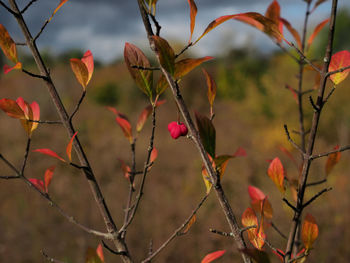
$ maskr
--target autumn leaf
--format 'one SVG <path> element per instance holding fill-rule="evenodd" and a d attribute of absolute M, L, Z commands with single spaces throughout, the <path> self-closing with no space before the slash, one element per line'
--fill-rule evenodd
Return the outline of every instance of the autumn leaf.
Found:
<path fill-rule="evenodd" d="M 202 260 L 201 263 L 209 263 L 221 257 L 226 251 L 227 250 L 218 250 L 220 251 L 216 251 L 206 255 Z"/>
<path fill-rule="evenodd" d="M 244 227 L 248 227 L 255 226 L 255 227 L 247 229 L 248 238 L 249 240 L 256 248 L 260 249 L 264 246 L 264 241 L 261 237 L 263 232 L 259 232 L 263 230 L 257 230 L 259 229 L 258 220 L 256 215 L 252 208 L 248 207 L 244 212 L 242 216 L 242 224 Z M 262 227 L 261 225 L 260 228 Z"/>
<path fill-rule="evenodd" d="M 309 38 L 307 42 L 307 50 L 309 49 L 314 39 L 325 25 L 330 21 L 329 17 L 328 19 L 326 19 L 317 25 L 314 30 L 312 34 Z"/>
<path fill-rule="evenodd" d="M 148 162 L 153 163 L 155 161 L 158 156 L 158 150 L 154 147 L 151 153 L 150 157 L 150 161 Z"/>
<path fill-rule="evenodd" d="M 281 193 L 285 193 L 284 180 L 285 175 L 283 166 L 279 158 L 277 157 L 274 159 L 273 159 L 269 166 L 268 171 L 267 170 L 268 175 L 272 180 L 275 184 Z"/>
<path fill-rule="evenodd" d="M 32 151 L 34 152 L 38 152 L 42 154 L 50 156 L 60 160 L 60 161 L 65 162 L 67 161 L 65 160 L 61 157 L 55 152 L 49 149 L 45 149 L 47 148 L 43 149 L 37 149 Z"/>
<path fill-rule="evenodd" d="M 152 112 L 152 105 L 148 105 L 150 106 L 145 107 L 139 116 L 136 126 L 136 131 L 139 132 L 141 131 L 146 121 L 151 114 Z M 157 101 L 155 105 L 157 107 L 165 103 L 167 101 L 165 100 L 159 100 L 161 101 Z"/>
<path fill-rule="evenodd" d="M 81 60 L 85 65 L 87 69 L 88 73 L 88 80 L 87 82 L 88 84 L 91 79 L 93 74 L 94 68 L 94 63 L 93 56 L 90 50 L 87 50 L 84 54 L 82 59 Z"/>
<path fill-rule="evenodd" d="M 66 149 L 66 153 L 70 162 L 72 161 L 71 153 L 72 149 L 72 145 L 73 141 L 76 136 L 78 132 L 75 132 L 74 134 L 67 145 Z"/>
<path fill-rule="evenodd" d="M 104 256 L 103 249 L 101 244 L 99 244 L 96 250 L 96 252 L 98 256 L 102 262 L 106 262 L 104 260 Z"/>
<path fill-rule="evenodd" d="M 315 4 L 313 8 L 310 13 L 311 13 L 321 4 L 327 1 L 328 0 L 318 0 Z"/>
<path fill-rule="evenodd" d="M 282 23 L 287 29 L 291 34 L 295 40 L 299 49 L 302 50 L 302 45 L 300 36 L 298 32 L 297 30 L 296 32 L 296 28 L 295 30 L 290 23 L 285 19 L 284 18 L 280 18 L 280 20 Z"/>
<path fill-rule="evenodd" d="M 124 160 L 118 159 L 121 165 L 121 166 L 123 173 L 124 177 L 127 179 L 129 179 L 131 174 L 130 175 L 131 169 L 128 165 L 125 165 L 127 164 L 123 161 Z"/>
<path fill-rule="evenodd" d="M 153 35 L 152 38 L 155 47 L 155 51 L 159 59 L 160 65 L 168 72 L 172 75 L 174 75 L 175 69 L 175 55 L 174 51 L 166 40 L 158 36 Z"/>
<path fill-rule="evenodd" d="M 25 116 L 23 111 L 19 106 L 16 101 L 9 99 L 8 99 L 5 98 L 0 100 L 0 109 L 4 111 L 7 115 L 13 118 L 20 119 L 25 119 Z"/>
<path fill-rule="evenodd" d="M 126 43 L 124 49 L 124 59 L 131 76 L 134 80 L 139 88 L 150 98 L 152 98 L 153 76 L 153 70 L 145 70 L 134 68 L 134 66 L 145 68 L 150 68 L 150 62 L 144 54 L 139 48 L 134 45 L 130 43 Z"/>
<path fill-rule="evenodd" d="M 209 73 L 204 69 L 202 69 L 204 75 L 205 75 L 207 87 L 208 88 L 207 93 L 208 100 L 211 107 L 213 107 L 214 100 L 215 100 L 217 88 L 215 81 Z"/>
<path fill-rule="evenodd" d="M 281 24 L 280 17 L 280 7 L 279 3 L 275 0 L 268 6 L 268 7 L 265 13 L 265 17 L 269 19 L 274 23 L 277 28 L 280 28 L 280 22 Z M 280 43 L 282 39 L 281 37 L 282 35 L 282 31 L 281 33 L 280 31 L 281 35 L 277 38 L 277 42 L 279 42 Z M 279 30 L 281 31 L 281 29 Z"/>
<path fill-rule="evenodd" d="M 35 186 L 36 188 L 42 192 L 45 192 L 45 188 L 44 183 L 42 180 L 33 178 L 29 178 L 28 180 L 29 180 L 31 184 Z"/>
<path fill-rule="evenodd" d="M 326 174 L 326 175 L 330 175 L 329 174 L 337 163 L 339 162 L 341 155 L 340 151 L 329 155 L 327 160 L 325 168 Z M 338 150 L 339 149 L 339 145 L 338 144 L 335 148 L 334 146 L 334 150 Z"/>
<path fill-rule="evenodd" d="M 70 59 L 70 63 L 72 70 L 76 77 L 76 78 L 83 88 L 85 90 L 92 76 L 94 68 L 93 56 L 90 50 L 88 50 L 84 55 L 82 59 L 80 59 L 74 58 Z"/>
<path fill-rule="evenodd" d="M 203 164 L 202 168 L 202 172 L 201 170 L 203 180 L 206 188 L 206 194 L 209 194 L 211 189 L 212 185 L 209 175 L 206 169 Z"/>
<path fill-rule="evenodd" d="M 0 46 L 5 56 L 14 63 L 17 64 L 18 60 L 17 53 L 16 45 L 14 41 L 13 41 L 5 27 L 1 24 L 0 25 Z"/>
<path fill-rule="evenodd" d="M 102 261 L 98 254 L 96 250 L 90 247 L 87 250 L 86 254 L 85 263 L 104 263 L 104 261 Z"/>
<path fill-rule="evenodd" d="M 179 61 L 175 63 L 175 67 L 174 78 L 178 80 L 179 79 L 180 79 L 204 62 L 205 62 L 214 58 L 213 57 L 207 56 L 206 57 L 198 58 L 187 58 Z M 165 75 L 162 75 L 159 80 L 157 84 L 156 93 L 159 95 L 163 93 L 168 86 L 168 84 L 164 76 Z"/>
<path fill-rule="evenodd" d="M 33 119 L 31 120 L 38 121 L 40 120 L 40 109 L 38 103 L 34 101 L 30 105 L 31 110 L 32 108 Z M 37 122 L 32 122 L 31 132 L 32 132 L 38 127 L 39 123 Z"/>
<path fill-rule="evenodd" d="M 50 22 L 51 21 L 53 17 L 57 12 L 68 0 L 61 0 L 59 4 L 54 11 L 51 16 L 48 20 Z"/>
<path fill-rule="evenodd" d="M 128 139 L 131 144 L 133 140 L 133 139 L 131 126 L 128 120 L 120 115 L 119 114 L 116 118 L 116 121 L 119 125 L 123 132 L 124 136 Z"/>
<path fill-rule="evenodd" d="M 22 69 L 22 64 L 21 62 L 17 62 L 13 67 L 11 67 L 5 64 L 3 67 L 4 73 L 4 74 L 8 74 L 10 72 L 15 69 Z"/>
<path fill-rule="evenodd" d="M 255 212 L 262 214 L 263 214 L 264 217 L 271 219 L 273 215 L 273 210 L 271 204 L 267 198 L 267 197 L 259 188 L 252 186 L 248 186 L 248 192 L 251 199 L 251 205 Z"/>
<path fill-rule="evenodd" d="M 350 52 L 346 50 L 333 54 L 329 65 L 328 71 L 334 71 L 340 69 L 340 68 L 350 66 Z M 337 85 L 345 79 L 348 75 L 350 71 L 350 69 L 348 69 L 338 73 L 330 75 L 330 78 L 333 82 L 336 86 Z"/>
<path fill-rule="evenodd" d="M 317 239 L 319 230 L 316 222 L 314 218 L 311 214 L 307 214 L 305 217 L 304 222 L 302 228 L 301 234 L 301 238 L 304 244 L 306 250 L 310 250 L 311 249 L 314 242 Z"/>
<path fill-rule="evenodd" d="M 48 193 L 48 188 L 51 182 L 55 168 L 55 166 L 52 166 L 46 170 L 44 176 L 45 192 Z"/>
<path fill-rule="evenodd" d="M 149 10 L 149 12 L 153 14 L 154 17 L 156 13 L 156 4 L 158 0 L 149 0 L 148 4 Z"/>
<path fill-rule="evenodd" d="M 195 222 L 196 220 L 196 215 L 194 214 L 191 218 L 190 220 L 182 232 L 182 234 L 186 234 Z"/>
<path fill-rule="evenodd" d="M 195 20 L 197 13 L 197 7 L 194 1 L 195 0 L 188 0 L 188 1 L 190 8 L 190 35 L 189 42 L 187 43 L 191 43 L 193 33 L 195 26 Z"/>

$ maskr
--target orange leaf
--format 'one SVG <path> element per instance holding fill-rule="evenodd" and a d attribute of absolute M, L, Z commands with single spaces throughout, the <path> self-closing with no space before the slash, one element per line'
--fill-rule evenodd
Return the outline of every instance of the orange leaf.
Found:
<path fill-rule="evenodd" d="M 83 62 L 79 59 L 75 58 L 71 58 L 73 59 L 70 59 L 70 63 L 72 70 L 76 77 L 76 78 L 83 88 L 85 90 L 88 83 L 89 78 L 89 74 L 88 69 L 84 62 Z"/>
<path fill-rule="evenodd" d="M 72 149 L 72 145 L 73 141 L 77 134 L 77 132 L 74 133 L 74 134 L 67 145 L 66 149 L 66 153 L 70 162 L 72 161 L 71 154 Z"/>
<path fill-rule="evenodd" d="M 273 214 L 273 212 L 271 204 L 268 200 L 266 195 L 258 188 L 253 186 L 248 186 L 248 192 L 251 199 L 251 205 L 255 212 L 262 214 L 263 214 L 264 217 L 268 218 L 272 218 Z"/>
<path fill-rule="evenodd" d="M 52 179 L 54 170 L 55 170 L 55 166 L 52 166 L 45 171 L 44 179 L 45 185 L 45 190 L 47 194 L 48 192 L 48 188 Z"/>
<path fill-rule="evenodd" d="M 208 100 L 211 106 L 212 108 L 213 106 L 214 100 L 216 96 L 216 92 L 217 88 L 215 81 L 209 73 L 204 69 L 202 69 L 203 72 L 206 78 L 206 81 L 208 89 L 207 94 Z"/>
<path fill-rule="evenodd" d="M 3 67 L 4 73 L 5 74 L 7 74 L 11 71 L 15 69 L 20 69 L 22 68 L 22 64 L 21 62 L 17 62 L 13 67 L 11 67 L 5 64 Z"/>
<path fill-rule="evenodd" d="M 132 77 L 135 81 L 139 88 L 150 98 L 152 97 L 153 76 L 153 72 L 150 70 L 143 70 L 132 67 L 137 66 L 145 68 L 150 68 L 150 63 L 148 59 L 140 49 L 134 45 L 130 43 L 126 43 L 124 49 L 124 59 L 128 69 Z"/>
<path fill-rule="evenodd" d="M 83 58 L 81 60 L 85 65 L 88 71 L 88 78 L 87 82 L 88 84 L 92 76 L 94 69 L 94 63 L 93 56 L 90 50 L 87 50 L 83 56 Z"/>
<path fill-rule="evenodd" d="M 116 122 L 118 123 L 121 128 L 123 132 L 125 137 L 129 140 L 130 143 L 132 143 L 133 139 L 132 133 L 131 126 L 128 120 L 122 116 L 120 115 L 119 114 L 116 118 Z"/>
<path fill-rule="evenodd" d="M 197 13 L 197 7 L 194 1 L 195 0 L 188 0 L 188 2 L 190 6 L 190 34 L 189 43 L 191 43 L 193 33 L 195 25 L 195 20 Z"/>
<path fill-rule="evenodd" d="M 30 106 L 32 110 L 33 116 L 33 120 L 35 121 L 39 121 L 40 119 L 40 109 L 38 103 L 34 101 L 34 103 L 33 101 L 31 105 L 30 103 Z M 31 131 L 33 131 L 38 127 L 39 123 L 35 122 L 32 122 L 32 126 Z"/>
<path fill-rule="evenodd" d="M 275 27 L 279 27 L 280 23 L 280 7 L 279 3 L 275 0 L 268 6 L 268 7 L 265 13 L 265 17 L 271 20 L 277 26 Z M 281 42 L 281 37 L 278 37 L 277 40 L 279 42 Z M 283 33 L 281 32 L 280 32 L 281 34 Z"/>
<path fill-rule="evenodd" d="M 312 10 L 311 9 L 311 13 L 321 4 L 327 1 L 328 0 L 318 0 L 315 4 Z"/>
<path fill-rule="evenodd" d="M 97 250 L 93 249 L 94 248 L 89 247 L 87 250 L 86 254 L 85 263 L 103 263 L 102 259 L 101 259 L 99 254 L 98 254 Z"/>
<path fill-rule="evenodd" d="M 44 182 L 42 180 L 33 178 L 29 178 L 31 179 L 28 179 L 32 185 L 33 185 L 39 190 L 42 192 L 45 192 Z"/>
<path fill-rule="evenodd" d="M 259 188 L 252 186 L 248 186 L 248 192 L 250 197 L 252 201 L 256 201 L 256 200 L 260 201 L 265 199 L 266 197 L 266 196 Z"/>
<path fill-rule="evenodd" d="M 0 46 L 3 51 L 4 55 L 10 60 L 14 63 L 17 64 L 18 60 L 16 46 L 15 42 L 13 41 L 5 27 L 1 24 L 0 25 Z"/>
<path fill-rule="evenodd" d="M 50 22 L 51 21 L 53 17 L 56 13 L 63 5 L 64 4 L 69 0 L 61 0 L 59 4 L 54 11 L 48 21 Z"/>
<path fill-rule="evenodd" d="M 153 42 L 155 46 L 155 50 L 159 59 L 159 61 L 162 67 L 168 72 L 172 75 L 174 75 L 175 69 L 175 55 L 174 51 L 166 40 L 158 36 L 153 35 L 152 38 Z"/>
<path fill-rule="evenodd" d="M 22 125 L 24 129 L 27 133 L 29 137 L 31 136 L 33 129 L 33 122 L 32 122 L 28 120 L 33 120 L 33 113 L 32 109 L 28 103 L 21 97 L 17 98 L 16 102 L 20 108 L 21 108 L 24 113 L 24 115 L 25 119 L 22 119 L 20 120 Z"/>
<path fill-rule="evenodd" d="M 273 159 L 269 166 L 268 171 L 267 170 L 268 175 L 272 180 L 280 191 L 282 193 L 286 192 L 285 191 L 284 182 L 284 169 L 282 164 L 279 158 L 277 157 L 274 159 Z"/>
<path fill-rule="evenodd" d="M 67 162 L 65 160 L 56 153 L 53 151 L 49 149 L 35 149 L 37 150 L 33 150 L 33 152 L 37 152 L 53 157 L 58 159 L 63 162 Z"/>
<path fill-rule="evenodd" d="M 299 34 L 286 19 L 282 18 L 280 18 L 280 19 L 283 24 L 291 34 L 294 38 L 297 44 L 299 49 L 302 50 L 302 46 L 301 39 Z"/>
<path fill-rule="evenodd" d="M 302 228 L 301 234 L 301 238 L 304 244 L 306 250 L 308 250 L 312 248 L 312 245 L 317 238 L 318 236 L 318 231 L 319 233 L 318 227 L 314 218 L 311 214 L 307 214 L 305 217 L 304 222 Z"/>
<path fill-rule="evenodd" d="M 329 155 L 327 160 L 325 168 L 326 174 L 326 175 L 330 175 L 329 174 L 334 167 L 339 161 L 341 156 L 341 154 L 340 152 L 336 152 Z M 334 150 L 338 150 L 339 149 L 339 145 L 338 144 L 335 148 L 334 146 Z"/>
<path fill-rule="evenodd" d="M 104 262 L 104 258 L 103 249 L 101 244 L 99 244 L 96 250 L 96 252 L 101 261 Z"/>
<path fill-rule="evenodd" d="M 334 71 L 340 69 L 340 68 L 350 66 L 350 52 L 346 50 L 335 53 L 332 56 L 328 70 L 329 72 Z M 330 78 L 333 82 L 336 85 L 343 81 L 348 75 L 350 71 L 350 69 L 348 69 L 341 72 L 337 73 L 330 76 Z"/>
<path fill-rule="evenodd" d="M 158 150 L 154 147 L 151 153 L 150 158 L 150 163 L 153 163 L 156 159 L 158 155 Z"/>
<path fill-rule="evenodd" d="M 194 214 L 191 218 L 190 220 L 182 232 L 182 234 L 186 234 L 194 223 L 195 223 L 196 219 L 196 215 Z"/>
<path fill-rule="evenodd" d="M 123 174 L 126 179 L 129 179 L 130 177 L 131 168 L 127 165 L 126 165 L 124 161 L 120 159 L 118 159 L 121 164 L 121 169 L 122 167 Z"/>
<path fill-rule="evenodd" d="M 314 30 L 312 34 L 309 38 L 307 42 L 307 49 L 309 49 L 314 39 L 325 25 L 329 22 L 330 18 L 326 19 L 317 25 Z"/>
<path fill-rule="evenodd" d="M 206 61 L 213 59 L 213 57 L 207 56 L 206 57 L 198 58 L 199 59 L 188 58 L 181 60 L 175 63 L 175 67 L 174 78 L 179 79 L 186 75 L 187 74 L 201 64 Z M 156 91 L 158 95 L 164 92 L 165 90 L 168 86 L 168 84 L 163 74 L 158 81 Z"/>
<path fill-rule="evenodd" d="M 248 238 L 250 241 L 256 248 L 261 249 L 263 245 L 263 244 L 258 235 L 259 234 L 258 229 L 258 220 L 255 213 L 252 208 L 248 207 L 244 212 L 242 216 L 242 223 L 244 227 L 256 226 L 256 227 L 248 229 L 247 231 L 248 235 Z"/>
<path fill-rule="evenodd" d="M 9 99 L 8 99 L 5 98 L 0 100 L 0 109 L 4 111 L 7 115 L 13 118 L 20 119 L 25 119 L 25 116 L 23 111 L 19 106 L 16 101 Z"/>
<path fill-rule="evenodd" d="M 218 250 L 220 251 L 216 251 L 206 255 L 202 260 L 201 263 L 209 263 L 215 260 L 216 259 L 221 257 L 226 251 L 227 250 Z"/>
<path fill-rule="evenodd" d="M 141 113 L 139 117 L 137 122 L 136 127 L 137 132 L 140 132 L 142 129 L 146 121 L 151 114 L 152 112 L 152 105 L 148 105 L 150 106 L 145 107 Z M 165 103 L 167 101 L 165 100 L 161 100 L 156 102 L 156 107 L 161 105 Z"/>

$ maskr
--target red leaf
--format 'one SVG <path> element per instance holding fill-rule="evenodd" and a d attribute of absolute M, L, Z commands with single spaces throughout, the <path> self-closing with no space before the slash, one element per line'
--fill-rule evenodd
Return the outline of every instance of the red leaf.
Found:
<path fill-rule="evenodd" d="M 189 43 L 191 43 L 193 33 L 195 25 L 195 20 L 197 13 L 197 7 L 194 1 L 195 0 L 188 0 L 188 2 L 190 6 L 190 34 Z"/>
<path fill-rule="evenodd" d="M 340 68 L 350 66 L 350 52 L 346 50 L 335 53 L 336 54 L 332 55 L 332 56 L 328 70 L 330 71 L 334 71 L 340 69 Z M 350 71 L 350 69 L 348 69 L 341 72 L 337 73 L 330 76 L 330 78 L 333 82 L 336 85 L 343 81 L 348 75 Z"/>
<path fill-rule="evenodd" d="M 326 175 L 330 175 L 329 174 L 337 163 L 339 162 L 341 155 L 340 151 L 329 155 L 327 160 L 325 168 L 326 174 Z M 338 150 L 339 149 L 339 145 L 338 144 L 335 148 L 334 146 L 334 150 Z"/>
<path fill-rule="evenodd" d="M 268 7 L 265 14 L 265 17 L 271 20 L 275 24 L 278 29 L 281 22 L 280 21 L 280 7 L 279 3 L 275 0 L 268 6 Z M 282 38 L 280 37 L 276 39 L 278 40 L 276 41 L 281 42 Z M 280 32 L 281 34 L 282 36 L 282 32 Z"/>
<path fill-rule="evenodd" d="M 328 19 L 326 19 L 317 25 L 314 30 L 312 34 L 309 38 L 307 42 L 307 49 L 309 49 L 314 39 L 325 25 L 330 21 L 329 17 Z"/>
<path fill-rule="evenodd" d="M 88 81 L 86 82 L 89 82 L 92 76 L 94 69 L 94 63 L 93 56 L 90 50 L 87 50 L 83 56 L 83 58 L 81 60 L 85 65 L 88 71 Z"/>
<path fill-rule="evenodd" d="M 258 220 L 253 209 L 249 207 L 245 211 L 242 216 L 242 223 L 244 227 L 256 226 L 255 228 L 251 228 L 247 230 L 248 236 L 249 241 L 258 249 L 262 248 L 264 244 L 264 240 L 262 239 L 263 235 L 262 228 L 262 225 L 258 231 Z"/>
<path fill-rule="evenodd" d="M 33 185 L 42 192 L 45 192 L 44 182 L 42 180 L 33 178 L 29 178 L 31 179 L 28 179 L 31 183 Z"/>
<path fill-rule="evenodd" d="M 202 260 L 201 263 L 209 263 L 215 260 L 216 259 L 221 257 L 226 251 L 227 250 L 218 250 L 220 251 L 216 251 L 206 255 Z"/>
<path fill-rule="evenodd" d="M 293 95 L 293 97 L 297 104 L 299 103 L 298 98 L 298 96 L 296 92 L 291 86 L 287 84 L 285 87 L 290 91 L 291 91 L 292 95 Z"/>
<path fill-rule="evenodd" d="M 0 109 L 4 111 L 7 115 L 13 118 L 20 119 L 25 119 L 25 116 L 23 111 L 19 106 L 16 101 L 9 99 L 4 98 L 6 99 L 0 99 Z"/>
<path fill-rule="evenodd" d="M 150 163 L 153 163 L 156 159 L 158 155 L 158 150 L 154 147 L 151 153 L 150 159 Z"/>
<path fill-rule="evenodd" d="M 248 192 L 250 197 L 252 201 L 256 201 L 256 200 L 260 201 L 265 199 L 266 197 L 266 196 L 259 188 L 252 186 L 248 186 Z"/>
<path fill-rule="evenodd" d="M 153 76 L 153 72 L 150 70 L 143 70 L 132 67 L 137 66 L 145 68 L 149 68 L 151 66 L 149 61 L 142 51 L 134 45 L 130 43 L 126 43 L 124 49 L 124 59 L 128 69 L 132 77 L 135 81 L 138 87 L 150 98 L 152 97 Z"/>
<path fill-rule="evenodd" d="M 55 168 L 55 166 L 52 166 L 45 171 L 44 179 L 45 185 L 45 190 L 47 194 L 48 192 L 48 188 L 51 182 Z"/>
<path fill-rule="evenodd" d="M 67 162 L 65 160 L 56 153 L 53 151 L 49 149 L 35 149 L 37 150 L 33 150 L 33 152 L 37 152 L 53 157 L 58 159 L 63 162 Z"/>
<path fill-rule="evenodd" d="M 129 140 L 130 143 L 132 143 L 133 139 L 132 133 L 131 126 L 128 120 L 119 115 L 119 116 L 116 117 L 116 121 L 119 125 L 121 128 L 123 132 L 125 137 Z"/>
<path fill-rule="evenodd" d="M 280 18 L 280 20 L 287 29 L 291 34 L 294 38 L 297 44 L 299 49 L 302 50 L 302 46 L 301 39 L 299 34 L 286 19 L 282 18 Z"/>
<path fill-rule="evenodd" d="M 173 50 L 169 44 L 166 40 L 158 36 L 153 35 L 152 38 L 159 61 L 162 67 L 168 72 L 172 75 L 174 75 L 175 69 L 175 54 Z"/>
<path fill-rule="evenodd" d="M 311 214 L 307 214 L 305 217 L 304 222 L 302 228 L 301 234 L 301 238 L 304 244 L 306 250 L 308 250 L 312 248 L 312 245 L 317 238 L 318 236 L 318 231 L 319 233 L 318 227 L 314 218 Z"/>
<path fill-rule="evenodd" d="M 207 91 L 207 95 L 210 106 L 213 107 L 213 105 L 216 95 L 217 87 L 215 81 L 209 73 L 204 69 L 202 69 L 203 72 L 206 78 L 206 82 L 208 90 Z"/>
<path fill-rule="evenodd" d="M 248 192 L 251 199 L 251 204 L 254 211 L 261 214 L 265 217 L 268 218 L 272 218 L 273 214 L 272 206 L 271 205 L 267 198 L 267 196 L 258 188 L 251 186 L 248 187 Z"/>
<path fill-rule="evenodd" d="M 233 156 L 236 157 L 242 157 L 247 156 L 247 154 L 244 148 L 243 147 L 239 147 L 236 151 Z"/>
<path fill-rule="evenodd" d="M 15 69 L 20 69 L 22 68 L 22 64 L 21 62 L 17 62 L 13 67 L 11 67 L 5 64 L 3 67 L 4 73 L 5 74 L 7 74 L 11 71 Z"/>
<path fill-rule="evenodd" d="M 70 162 L 72 161 L 71 154 L 72 149 L 72 145 L 73 141 L 77 134 L 77 132 L 74 133 L 74 134 L 67 145 L 66 149 L 66 153 Z"/>
<path fill-rule="evenodd" d="M 127 165 L 126 165 L 124 161 L 120 159 L 118 159 L 121 165 L 121 166 L 123 173 L 124 177 L 127 179 L 131 178 L 130 177 L 131 168 Z"/>
<path fill-rule="evenodd" d="M 267 170 L 268 175 L 272 180 L 280 191 L 282 193 L 286 192 L 285 191 L 284 182 L 284 169 L 282 164 L 279 158 L 277 157 L 274 159 L 273 159 L 269 166 L 268 171 Z"/>
<path fill-rule="evenodd" d="M 14 63 L 17 64 L 18 60 L 16 46 L 15 42 L 13 41 L 5 27 L 1 24 L 0 25 L 0 46 L 3 51 L 4 55 L 10 60 Z"/>
<path fill-rule="evenodd" d="M 98 256 L 101 260 L 103 262 L 104 262 L 104 258 L 103 249 L 101 244 L 99 244 L 96 250 L 96 252 Z"/>
<path fill-rule="evenodd" d="M 152 105 L 148 105 L 150 106 L 145 107 L 139 116 L 136 126 L 137 133 L 138 131 L 139 133 L 142 129 L 146 121 L 151 114 L 152 112 Z M 156 107 L 161 105 L 165 103 L 167 101 L 165 100 L 161 100 L 156 102 Z M 113 111 L 112 109 L 111 111 Z"/>
<path fill-rule="evenodd" d="M 34 101 L 34 103 L 33 101 L 31 105 L 30 103 L 30 106 L 32 110 L 33 116 L 33 120 L 38 121 L 40 120 L 40 109 L 38 103 Z M 32 126 L 31 131 L 33 131 L 38 127 L 39 123 L 35 122 L 32 122 Z"/>

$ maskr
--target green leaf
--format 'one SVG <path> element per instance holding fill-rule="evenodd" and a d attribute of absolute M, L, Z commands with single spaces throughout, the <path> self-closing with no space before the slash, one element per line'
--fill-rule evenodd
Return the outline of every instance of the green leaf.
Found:
<path fill-rule="evenodd" d="M 159 58 L 160 63 L 163 68 L 172 75 L 174 75 L 175 69 L 175 55 L 174 51 L 166 40 L 158 36 L 152 36 L 153 42 L 155 46 L 155 50 Z"/>
<path fill-rule="evenodd" d="M 201 140 L 205 150 L 206 150 L 209 155 L 213 158 L 215 158 L 216 138 L 216 131 L 214 125 L 213 125 L 211 120 L 205 116 L 202 115 L 197 112 L 195 112 L 195 116 L 198 129 Z"/>

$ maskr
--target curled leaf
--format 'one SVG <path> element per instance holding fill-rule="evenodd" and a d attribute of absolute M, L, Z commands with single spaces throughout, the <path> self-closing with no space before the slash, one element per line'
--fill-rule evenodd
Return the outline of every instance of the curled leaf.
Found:
<path fill-rule="evenodd" d="M 101 244 L 99 244 L 96 250 L 96 252 L 101 261 L 104 262 L 104 258 L 103 249 Z"/>
<path fill-rule="evenodd" d="M 72 161 L 71 153 L 72 149 L 72 145 L 73 141 L 76 136 L 78 132 L 75 132 L 74 134 L 67 145 L 66 149 L 66 153 L 70 162 Z"/>
<path fill-rule="evenodd" d="M 47 148 L 43 149 L 37 149 L 32 151 L 35 152 L 39 152 L 39 153 L 47 155 L 52 157 L 58 159 L 63 162 L 66 162 L 66 160 L 65 160 L 61 157 L 55 152 L 49 149 L 45 149 Z"/>
<path fill-rule="evenodd" d="M 287 29 L 291 34 L 295 40 L 299 49 L 302 50 L 302 45 L 300 36 L 298 32 L 297 30 L 296 32 L 296 28 L 295 30 L 290 23 L 285 19 L 284 18 L 280 18 L 280 20 L 282 23 Z"/>
<path fill-rule="evenodd" d="M 70 63 L 72 70 L 76 77 L 76 78 L 83 88 L 85 90 L 88 84 L 91 79 L 93 73 L 94 67 L 93 57 L 91 51 L 89 50 L 84 54 L 82 59 L 80 59 L 74 58 L 70 59 Z"/>
<path fill-rule="evenodd" d="M 301 238 L 304 244 L 306 250 L 310 250 L 311 249 L 314 242 L 317 239 L 319 230 L 315 219 L 314 218 L 311 214 L 307 214 L 305 217 L 304 222 L 302 228 L 301 234 Z"/>
<path fill-rule="evenodd" d="M 213 107 L 214 100 L 216 96 L 217 87 L 215 81 L 209 73 L 204 69 L 202 69 L 204 75 L 205 75 L 207 87 L 208 88 L 207 93 L 208 100 L 211 107 Z"/>
<path fill-rule="evenodd" d="M 152 112 L 152 105 L 148 105 L 150 106 L 145 107 L 139 116 L 136 126 L 137 133 L 138 131 L 139 133 L 142 129 L 146 121 L 151 114 Z M 165 103 L 167 101 L 165 100 L 161 100 L 156 102 L 156 107 L 161 105 Z"/>
<path fill-rule="evenodd" d="M 279 158 L 277 156 L 276 158 L 272 160 L 270 164 L 267 172 L 269 177 L 270 177 L 277 187 L 281 193 L 285 193 L 284 180 L 285 175 L 283 166 Z"/>
<path fill-rule="evenodd" d="M 216 251 L 206 255 L 202 260 L 201 263 L 209 263 L 215 260 L 216 259 L 221 257 L 226 251 L 227 250 L 218 250 L 220 251 Z"/>
<path fill-rule="evenodd" d="M 264 240 L 262 238 L 263 231 L 262 230 L 262 226 L 259 228 L 257 216 L 256 215 L 252 208 L 248 207 L 245 211 L 242 216 L 242 225 L 245 227 L 253 227 L 248 229 L 247 228 L 248 237 L 249 241 L 258 249 L 262 248 L 264 244 Z"/>
<path fill-rule="evenodd" d="M 16 101 L 9 99 L 8 99 L 5 98 L 0 100 L 0 109 L 4 111 L 7 115 L 13 118 L 20 119 L 25 119 L 25 116 L 23 110 L 19 106 Z"/>
<path fill-rule="evenodd" d="M 195 0 L 188 0 L 188 1 L 190 8 L 190 34 L 189 43 L 191 43 L 193 33 L 195 25 L 195 20 L 197 13 L 197 7 L 194 1 Z"/>
<path fill-rule="evenodd" d="M 44 175 L 45 191 L 47 194 L 48 192 L 48 188 L 51 182 L 55 168 L 55 166 L 52 166 L 46 170 Z"/>
<path fill-rule="evenodd" d="M 119 125 L 123 132 L 124 136 L 128 139 L 131 144 L 133 140 L 133 139 L 131 126 L 128 120 L 122 116 L 120 115 L 116 117 L 116 121 Z"/>

